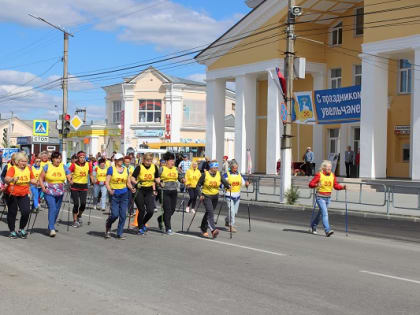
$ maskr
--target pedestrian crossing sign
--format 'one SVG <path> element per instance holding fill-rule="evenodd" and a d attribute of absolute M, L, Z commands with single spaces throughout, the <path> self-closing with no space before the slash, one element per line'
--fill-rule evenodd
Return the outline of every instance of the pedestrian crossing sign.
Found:
<path fill-rule="evenodd" d="M 49 121 L 47 120 L 34 120 L 33 123 L 33 136 L 48 136 L 49 132 Z"/>

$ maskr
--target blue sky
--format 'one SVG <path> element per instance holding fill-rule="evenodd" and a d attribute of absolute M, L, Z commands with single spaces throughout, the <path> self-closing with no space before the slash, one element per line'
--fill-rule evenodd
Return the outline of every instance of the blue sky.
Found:
<path fill-rule="evenodd" d="M 69 74 L 79 75 L 90 71 L 141 62 L 147 59 L 156 58 L 169 53 L 209 43 L 224 32 L 250 10 L 242 0 L 50 0 L 0 0 L 0 39 L 2 44 L 0 48 L 0 111 L 2 118 L 9 117 L 12 110 L 19 117 L 24 119 L 47 118 L 53 120 L 57 118 L 58 112 L 62 105 L 61 90 L 57 83 L 45 90 L 31 88 L 59 79 L 62 75 L 62 56 L 63 44 L 62 33 L 26 15 L 30 13 L 36 16 L 40 16 L 73 32 L 75 36 L 70 38 L 69 51 Z M 73 113 L 76 107 L 87 107 L 89 119 L 96 120 L 104 118 L 104 93 L 101 86 L 120 82 L 122 77 L 132 75 L 138 70 L 131 70 L 122 74 L 118 73 L 99 78 L 73 79 L 70 86 L 69 99 L 69 112 Z M 191 79 L 201 79 L 205 71 L 203 65 L 191 64 L 175 68 L 171 65 L 163 66 L 162 72 Z"/>

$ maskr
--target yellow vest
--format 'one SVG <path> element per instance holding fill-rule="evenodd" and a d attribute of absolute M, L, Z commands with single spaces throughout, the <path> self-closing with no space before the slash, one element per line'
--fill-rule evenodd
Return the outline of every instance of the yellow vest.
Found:
<path fill-rule="evenodd" d="M 131 165 L 127 165 L 129 166 L 124 165 L 129 171 L 129 176 L 131 176 L 134 171 L 134 166 Z"/>
<path fill-rule="evenodd" d="M 323 193 L 331 193 L 333 189 L 335 177 L 336 176 L 332 173 L 331 172 L 329 176 L 326 175 L 322 172 L 320 172 L 320 180 L 319 184 L 318 192 Z"/>
<path fill-rule="evenodd" d="M 168 167 L 164 166 L 162 167 L 161 180 L 164 182 L 176 182 L 178 179 L 178 171 L 175 166 L 170 169 Z"/>
<path fill-rule="evenodd" d="M 241 191 L 242 182 L 242 178 L 241 174 L 230 174 L 230 172 L 227 172 L 227 177 L 229 185 L 230 184 L 232 193 L 237 193 Z"/>
<path fill-rule="evenodd" d="M 218 170 L 216 174 L 213 178 L 207 170 L 205 173 L 205 178 L 203 186 L 202 193 L 208 195 L 214 195 L 218 194 L 220 185 L 221 185 L 221 175 L 219 171 Z"/>
<path fill-rule="evenodd" d="M 127 169 L 128 168 L 123 167 L 123 172 L 121 173 L 120 174 L 115 166 L 112 166 L 113 172 L 112 177 L 111 175 L 110 185 L 111 189 L 123 189 L 127 187 L 127 180 L 129 175 Z"/>
<path fill-rule="evenodd" d="M 140 186 L 143 187 L 149 187 L 153 186 L 154 181 L 155 177 L 156 167 L 153 163 L 148 170 L 142 163 L 140 166 L 140 172 L 137 178 L 137 181 L 140 182 Z"/>
<path fill-rule="evenodd" d="M 73 182 L 77 184 L 86 184 L 88 183 L 88 179 L 89 165 L 86 161 L 83 167 L 75 163 L 75 168 L 73 174 Z"/>
<path fill-rule="evenodd" d="M 54 166 L 52 163 L 48 165 L 48 169 L 46 173 L 45 178 L 46 182 L 52 184 L 64 183 L 66 179 L 65 171 L 64 166 L 61 162 L 58 167 Z"/>
<path fill-rule="evenodd" d="M 111 162 L 108 160 L 105 161 L 106 168 L 109 168 L 111 166 Z"/>
<path fill-rule="evenodd" d="M 39 167 L 38 169 L 33 166 L 31 168 L 34 176 L 37 181 L 39 180 L 40 173 L 42 172 L 42 167 Z"/>
<path fill-rule="evenodd" d="M 96 180 L 99 182 L 105 182 L 106 180 L 107 168 L 102 169 L 98 166 L 97 165 L 95 170 L 96 172 Z"/>
<path fill-rule="evenodd" d="M 201 176 L 201 173 L 199 169 L 194 170 L 191 168 L 187 170 L 186 175 L 186 185 L 190 187 L 191 188 L 196 188 L 198 182 Z"/>
<path fill-rule="evenodd" d="M 16 166 L 14 166 L 15 172 L 14 177 L 18 177 L 19 178 L 15 185 L 20 186 L 25 186 L 29 185 L 30 181 L 30 170 L 28 166 L 26 166 L 24 170 L 23 170 Z"/>

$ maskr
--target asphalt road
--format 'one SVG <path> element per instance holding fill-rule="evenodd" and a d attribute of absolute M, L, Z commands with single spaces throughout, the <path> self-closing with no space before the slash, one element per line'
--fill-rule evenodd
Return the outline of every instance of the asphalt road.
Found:
<path fill-rule="evenodd" d="M 340 231 L 330 238 L 309 234 L 298 219 L 277 223 L 258 221 L 252 221 L 252 232 L 248 232 L 248 219 L 238 219 L 239 231 L 229 240 L 229 233 L 223 230 L 217 240 L 206 240 L 198 236 L 198 226 L 202 213 L 198 214 L 189 234 L 178 233 L 173 236 L 167 236 L 153 230 L 157 225 L 154 217 L 151 221 L 152 230 L 146 236 L 128 235 L 126 240 L 103 239 L 105 215 L 93 210 L 92 224 L 68 231 L 62 224 L 55 239 L 46 236 L 46 211 L 42 211 L 38 217 L 36 228 L 27 240 L 8 240 L 6 226 L 2 221 L 0 230 L 0 276 L 1 314 L 19 313 L 28 314 L 418 314 L 420 302 L 420 247 L 417 243 L 352 234 L 347 237 Z M 181 230 L 181 213 L 175 213 L 173 221 L 174 230 Z M 189 224 L 192 214 L 186 216 L 185 225 Z M 256 206 L 252 211 L 255 215 L 259 212 Z M 241 209 L 242 215 L 246 214 L 246 209 Z M 305 225 L 310 220 L 305 216 Z"/>

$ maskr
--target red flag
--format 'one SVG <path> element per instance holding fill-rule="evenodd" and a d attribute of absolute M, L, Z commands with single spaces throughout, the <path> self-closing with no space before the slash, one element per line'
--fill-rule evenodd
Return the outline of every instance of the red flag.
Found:
<path fill-rule="evenodd" d="M 276 71 L 277 75 L 280 85 L 282 92 L 282 93 L 285 97 L 287 96 L 286 81 L 286 80 L 282 73 L 278 67 L 276 67 Z"/>

